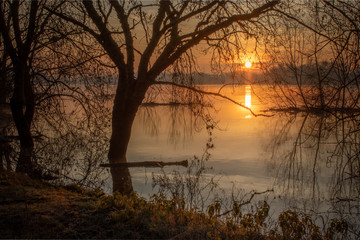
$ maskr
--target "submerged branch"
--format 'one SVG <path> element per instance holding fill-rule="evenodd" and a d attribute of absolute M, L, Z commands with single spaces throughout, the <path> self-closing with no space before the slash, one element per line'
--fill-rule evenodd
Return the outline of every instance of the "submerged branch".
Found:
<path fill-rule="evenodd" d="M 173 102 L 167 102 L 163 103 L 159 102 L 145 102 L 140 105 L 144 107 L 148 107 L 165 106 L 188 106 L 193 104 L 190 103 Z"/>
<path fill-rule="evenodd" d="M 154 161 L 136 162 L 115 163 L 100 164 L 100 167 L 158 167 L 162 168 L 165 166 L 172 165 L 188 167 L 188 161 L 186 160 L 183 161 L 175 162 L 170 162 Z"/>

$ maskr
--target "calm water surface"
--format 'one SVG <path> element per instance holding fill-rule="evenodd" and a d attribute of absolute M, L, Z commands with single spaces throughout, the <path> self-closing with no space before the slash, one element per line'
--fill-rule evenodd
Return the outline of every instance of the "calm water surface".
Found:
<path fill-rule="evenodd" d="M 211 115 L 218 123 L 212 134 L 214 148 L 210 150 L 211 156 L 205 165 L 214 169 L 206 174 L 210 177 L 216 178 L 222 191 L 213 193 L 213 198 L 229 197 L 239 192 L 246 193 L 253 191 L 260 192 L 273 189 L 273 193 L 267 195 L 267 199 L 271 204 L 272 213 L 276 216 L 279 212 L 289 208 L 299 209 L 306 212 L 326 213 L 332 215 L 351 216 L 358 223 L 359 209 L 359 179 L 348 180 L 353 170 L 358 169 L 359 161 L 357 157 L 358 135 L 346 133 L 346 129 L 351 130 L 354 123 L 345 121 L 341 122 L 328 116 L 306 116 L 302 114 L 277 114 L 271 117 L 255 117 L 247 110 L 225 100 L 217 99 L 214 102 L 215 110 L 211 110 Z M 157 106 L 157 107 L 142 107 L 139 111 L 133 129 L 127 157 L 129 161 L 179 161 L 191 158 L 195 155 L 200 156 L 204 153 L 209 136 L 204 125 L 200 124 L 186 107 Z M 273 105 L 258 98 L 265 91 L 259 86 L 238 86 L 240 87 L 224 89 L 236 100 L 249 107 L 257 114 Z M 162 170 L 153 168 L 131 168 L 131 172 L 134 189 L 143 196 L 149 196 L 154 193 L 152 186 L 152 175 L 164 172 L 170 176 L 173 170 L 186 171 L 180 167 L 166 167 Z M 216 91 L 218 86 L 204 86 L 207 90 Z M 354 163 L 351 169 L 346 167 Z M 351 137 L 345 140 L 345 135 Z M 347 201 L 342 199 L 352 199 Z"/>
<path fill-rule="evenodd" d="M 252 116 L 249 111 L 225 100 L 216 99 L 215 108 L 210 114 L 218 123 L 212 134 L 213 138 L 214 149 L 210 150 L 211 157 L 206 165 L 213 167 L 216 173 L 222 175 L 221 185 L 226 188 L 232 189 L 233 183 L 249 190 L 255 189 L 262 190 L 273 187 L 269 184 L 271 177 L 267 172 L 267 163 L 262 159 L 267 142 L 271 138 L 268 124 L 272 123 L 274 119 Z M 191 112 L 185 107 L 158 106 L 150 108 L 141 108 L 137 116 L 133 129 L 127 157 L 129 161 L 144 161 L 150 159 L 156 161 L 178 161 L 191 158 L 195 155 L 199 156 L 203 154 L 209 136 L 204 125 L 195 121 L 195 117 L 191 116 Z M 253 96 L 251 99 L 251 89 L 249 85 L 237 88 L 232 93 L 238 101 L 255 109 L 260 108 L 259 103 Z M 144 186 L 144 170 L 132 170 L 133 182 L 138 192 L 149 192 L 148 187 Z M 206 86 L 213 91 L 216 86 Z"/>
<path fill-rule="evenodd" d="M 247 110 L 226 100 L 216 98 L 212 100 L 214 108 L 203 110 L 205 118 L 211 116 L 216 125 L 210 133 L 203 121 L 186 106 L 166 106 L 140 107 L 133 126 L 127 156 L 128 161 L 172 161 L 193 160 L 195 155 L 200 159 L 207 150 L 211 155 L 205 162 L 206 170 L 199 182 L 203 186 L 213 179 L 219 186 L 211 193 L 208 188 L 204 188 L 205 195 L 209 194 L 208 203 L 218 199 L 228 203 L 227 207 L 231 207 L 231 200 L 241 201 L 247 200 L 251 192 L 273 191 L 267 194 L 258 196 L 254 202 L 266 199 L 270 205 L 271 213 L 274 218 L 281 212 L 290 208 L 311 214 L 321 220 L 331 217 L 344 218 L 353 225 L 352 229 L 360 229 L 360 117 L 356 115 L 333 114 L 275 113 L 271 116 L 254 116 Z M 52 166 L 62 174 L 72 179 L 93 178 L 97 185 L 103 185 L 105 191 L 111 193 L 112 181 L 108 171 L 98 167 L 101 162 L 106 162 L 107 147 L 110 134 L 110 115 L 104 114 L 104 118 L 99 120 L 101 126 L 90 133 L 80 125 L 72 132 L 67 133 L 66 124 L 56 128 L 61 137 L 49 138 L 49 142 L 44 142 L 42 155 L 38 154 L 38 159 L 44 161 L 43 165 Z M 153 177 L 165 176 L 173 180 L 176 172 L 184 178 L 189 168 L 170 166 L 162 168 L 130 168 L 133 187 L 137 193 L 146 198 L 159 191 L 158 187 L 153 188 Z M 257 113 L 275 106 L 272 102 L 266 100 L 265 96 L 272 92 L 264 86 L 253 86 L 245 85 L 236 87 L 224 87 L 222 92 Z M 39 128 L 50 137 L 53 130 L 41 122 Z M 217 92 L 220 86 L 201 86 L 206 90 Z M 214 146 L 211 150 L 206 147 L 210 137 Z M 68 109 L 71 113 L 73 105 L 69 104 Z M 165 98 L 162 93 L 156 100 Z M 111 104 L 105 106 L 111 110 Z M 37 145 L 41 151 L 42 145 Z M 58 164 L 54 159 L 60 159 Z M 63 166 L 64 170 L 58 168 Z"/>

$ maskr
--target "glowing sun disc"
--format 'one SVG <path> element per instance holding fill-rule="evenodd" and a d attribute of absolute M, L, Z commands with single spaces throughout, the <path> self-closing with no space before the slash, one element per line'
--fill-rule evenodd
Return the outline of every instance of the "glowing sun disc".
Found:
<path fill-rule="evenodd" d="M 252 66 L 251 62 L 246 62 L 245 65 L 246 68 L 250 68 Z"/>

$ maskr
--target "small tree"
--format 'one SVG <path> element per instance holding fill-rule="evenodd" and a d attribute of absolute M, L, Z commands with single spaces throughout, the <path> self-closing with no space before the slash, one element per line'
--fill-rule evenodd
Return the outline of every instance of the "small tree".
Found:
<path fill-rule="evenodd" d="M 333 112 L 359 109 L 359 82 L 360 72 L 359 65 L 360 23 L 359 19 L 360 7 L 358 1 L 333 1 L 319 0 L 315 1 L 303 0 L 291 2 L 283 2 L 280 8 L 276 9 L 276 13 L 279 14 L 279 20 L 269 25 L 270 33 L 266 39 L 268 57 L 272 61 L 268 61 L 269 67 L 266 75 L 269 79 L 268 83 L 272 86 L 276 85 L 276 89 L 280 98 L 277 98 L 280 108 L 296 108 L 306 111 L 329 111 Z"/>
<path fill-rule="evenodd" d="M 22 172 L 32 172 L 33 165 L 31 160 L 34 144 L 30 129 L 33 119 L 35 108 L 35 102 L 33 88 L 31 78 L 31 62 L 33 57 L 34 51 L 38 46 L 37 39 L 44 33 L 46 25 L 49 20 L 49 15 L 44 15 L 44 9 L 40 8 L 40 1 L 32 1 L 30 2 L 13 0 L 15 1 L 2 1 L 0 4 L 0 28 L 3 42 L 4 50 L 9 56 L 12 67 L 12 76 L 14 81 L 14 85 L 10 104 L 13 118 L 19 135 L 20 145 L 20 154 L 16 170 Z"/>
<path fill-rule="evenodd" d="M 37 157 L 34 153 L 34 144 L 33 133 L 37 134 L 48 138 L 41 144 L 41 149 L 50 149 L 45 146 L 54 141 L 56 136 L 64 137 L 65 129 L 68 135 L 78 130 L 69 120 L 70 115 L 65 105 L 72 100 L 82 107 L 86 119 L 82 119 L 82 123 L 96 122 L 98 101 L 89 101 L 88 97 L 96 95 L 101 103 L 104 91 L 103 82 L 107 80 L 97 74 L 96 78 L 90 75 L 94 72 L 101 72 L 96 59 L 101 52 L 94 48 L 90 40 L 85 44 L 78 44 L 79 40 L 84 38 L 82 30 L 55 19 L 51 11 L 54 11 L 64 4 L 64 1 L 25 1 L 27 0 L 0 1 L 1 59 L 1 84 L 2 92 L 7 87 L 11 96 L 10 103 L 13 119 L 20 139 L 20 153 L 17 164 L 16 171 L 38 176 L 41 172 L 34 172 L 35 162 L 43 156 L 48 156 L 50 152 L 39 152 Z M 49 168 L 49 161 L 54 160 L 56 154 L 53 153 L 52 159 L 45 159 Z M 74 82 L 81 82 L 83 87 L 79 88 Z M 94 85 L 95 90 L 87 86 Z"/>

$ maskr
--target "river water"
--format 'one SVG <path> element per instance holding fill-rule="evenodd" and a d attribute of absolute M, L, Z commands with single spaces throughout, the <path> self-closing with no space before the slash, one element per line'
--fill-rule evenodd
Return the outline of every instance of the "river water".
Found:
<path fill-rule="evenodd" d="M 205 151 L 211 154 L 204 161 L 204 177 L 198 181 L 208 182 L 199 187 L 215 182 L 217 187 L 211 191 L 210 195 L 203 194 L 209 202 L 217 199 L 238 200 L 246 200 L 254 192 L 272 191 L 256 197 L 254 202 L 265 199 L 270 203 L 272 216 L 276 217 L 280 212 L 290 208 L 326 218 L 336 217 L 348 219 L 355 224 L 359 224 L 359 166 L 360 140 L 358 132 L 359 124 L 357 117 L 336 117 L 328 115 L 316 115 L 277 113 L 272 116 L 254 116 L 248 110 L 221 98 L 216 98 L 212 101 L 214 108 L 208 112 L 217 126 L 210 129 L 185 106 L 162 106 L 140 107 L 133 128 L 127 156 L 128 161 L 174 161 L 191 160 L 195 157 L 201 159 Z M 171 179 L 187 174 L 187 170 L 182 167 L 169 166 L 162 168 L 130 168 L 134 188 L 141 196 L 148 197 L 157 192 L 159 186 L 154 187 L 153 178 L 166 176 Z M 267 91 L 261 86 L 245 85 L 222 90 L 234 99 L 258 114 L 274 105 L 259 97 Z M 216 92 L 219 86 L 203 86 L 203 89 Z M 210 137 L 213 148 L 209 149 L 206 147 Z M 210 188 L 204 187 L 203 191 L 208 192 Z"/>
<path fill-rule="evenodd" d="M 270 213 L 275 220 L 280 212 L 288 209 L 292 209 L 311 214 L 320 225 L 333 217 L 346 219 L 357 230 L 360 224 L 360 130 L 360 118 L 356 115 L 316 113 L 311 115 L 306 113 L 262 112 L 282 102 L 273 102 L 274 98 L 267 98 L 275 92 L 267 86 L 249 85 L 222 88 L 221 92 L 250 109 L 256 114 L 264 114 L 268 116 L 255 116 L 248 110 L 225 99 L 213 97 L 205 101 L 207 105 L 212 104 L 213 108 L 191 108 L 185 105 L 153 105 L 140 107 L 136 116 L 127 153 L 127 160 L 132 162 L 151 161 L 159 161 L 170 162 L 188 160 L 190 164 L 188 168 L 177 166 L 166 166 L 162 168 L 130 168 L 131 181 L 135 191 L 141 196 L 147 198 L 159 192 L 175 196 L 185 197 L 190 207 L 196 207 L 206 212 L 207 204 L 220 199 L 224 210 L 231 208 L 232 201 L 247 201 L 253 193 L 267 192 L 255 196 L 252 203 L 265 200 L 270 204 Z M 51 170 L 65 177 L 65 183 L 69 178 L 87 186 L 101 186 L 106 192 L 111 193 L 113 184 L 108 169 L 99 168 L 100 163 L 105 163 L 111 129 L 110 125 L 112 98 L 108 98 L 95 120 L 99 123 L 97 128 L 86 128 L 87 118 L 79 122 L 63 121 L 59 128 L 60 121 L 54 113 L 55 132 L 46 122 L 39 121 L 37 128 L 47 137 L 36 144 L 37 161 Z M 161 94 L 155 94 L 145 100 L 159 102 L 175 101 L 173 94 L 167 95 L 163 90 Z M 218 92 L 220 87 L 216 85 L 201 85 L 202 90 Z M 71 116 L 77 116 L 74 105 L 69 101 L 67 108 Z M 291 87 L 284 90 L 292 91 Z M 183 96 L 179 91 L 178 96 Z"/>

